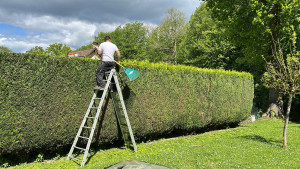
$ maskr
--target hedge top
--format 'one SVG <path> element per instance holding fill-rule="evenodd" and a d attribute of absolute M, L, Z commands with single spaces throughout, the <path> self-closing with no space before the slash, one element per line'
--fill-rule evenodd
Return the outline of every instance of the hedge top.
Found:
<path fill-rule="evenodd" d="M 123 62 L 125 63 L 124 64 L 128 66 L 131 66 L 143 68 L 147 67 L 148 68 L 157 69 L 161 70 L 161 69 L 165 70 L 180 71 L 197 72 L 201 73 L 218 74 L 231 76 L 246 77 L 251 78 L 252 80 L 253 76 L 250 73 L 244 72 L 230 71 L 232 70 L 215 69 L 201 68 L 189 66 L 179 65 L 172 65 L 165 63 L 151 63 L 148 61 L 141 61 L 131 60 L 127 60 Z"/>

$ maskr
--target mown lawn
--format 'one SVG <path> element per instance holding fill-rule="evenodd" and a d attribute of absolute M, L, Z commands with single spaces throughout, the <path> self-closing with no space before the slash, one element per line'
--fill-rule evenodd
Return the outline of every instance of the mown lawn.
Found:
<path fill-rule="evenodd" d="M 221 168 L 300 168 L 300 124 L 290 123 L 288 129 L 288 150 L 282 150 L 282 139 L 283 121 L 275 119 L 263 119 L 254 123 L 243 125 L 237 128 L 215 131 L 202 134 L 168 139 L 163 139 L 152 142 L 138 144 L 138 152 L 134 153 L 130 150 L 115 148 L 103 151 L 99 151 L 93 154 L 84 168 L 103 168 L 125 160 L 135 160 L 153 163 L 176 169 Z M 19 166 L 11 167 L 16 169 L 27 168 L 51 168 L 55 169 L 62 168 L 80 168 L 80 163 L 73 161 L 69 161 L 65 156 L 57 160 L 48 160 L 41 163 L 20 164 Z"/>

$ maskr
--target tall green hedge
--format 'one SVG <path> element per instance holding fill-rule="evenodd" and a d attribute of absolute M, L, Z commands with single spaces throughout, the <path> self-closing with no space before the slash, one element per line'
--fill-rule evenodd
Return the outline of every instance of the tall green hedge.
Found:
<path fill-rule="evenodd" d="M 98 62 L 91 60 L 75 58 L 61 58 L 34 56 L 23 54 L 10 54 L 0 53 L 0 87 L 1 91 L 0 98 L 0 154 L 18 154 L 36 151 L 57 150 L 71 145 L 91 99 L 95 82 L 95 72 Z M 150 135 L 158 135 L 176 130 L 197 130 L 209 125 L 219 125 L 238 122 L 249 116 L 252 107 L 253 91 L 253 77 L 247 73 L 232 72 L 220 70 L 201 69 L 183 66 L 174 66 L 163 64 L 154 64 L 146 62 L 138 62 L 128 61 L 123 64 L 136 70 L 140 71 L 141 75 L 136 81 L 130 82 L 121 70 L 119 77 L 122 85 L 125 102 L 135 137 L 140 139 Z M 111 103 L 109 99 L 106 110 L 102 112 L 96 138 L 102 143 L 112 143 L 119 139 L 117 124 Z"/>

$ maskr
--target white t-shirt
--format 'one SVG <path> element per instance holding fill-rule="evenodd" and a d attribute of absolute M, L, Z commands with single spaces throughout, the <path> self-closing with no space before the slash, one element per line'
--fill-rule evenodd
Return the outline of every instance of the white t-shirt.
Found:
<path fill-rule="evenodd" d="M 100 44 L 99 49 L 101 52 L 102 50 L 102 61 L 114 61 L 114 54 L 116 50 L 118 50 L 117 46 L 114 44 L 110 42 L 104 42 Z"/>

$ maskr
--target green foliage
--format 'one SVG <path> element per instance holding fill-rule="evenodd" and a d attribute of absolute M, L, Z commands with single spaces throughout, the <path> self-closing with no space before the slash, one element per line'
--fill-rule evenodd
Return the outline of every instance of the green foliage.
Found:
<path fill-rule="evenodd" d="M 236 64 L 240 65 L 239 69 L 234 69 L 240 71 L 246 71 L 252 73 L 256 84 L 255 93 L 255 101 L 257 105 L 261 105 L 261 108 L 265 109 L 269 104 L 269 102 L 274 102 L 271 97 L 269 98 L 265 88 L 263 91 L 261 79 L 265 71 L 266 62 L 261 57 L 265 57 L 268 61 L 272 60 L 272 53 L 273 39 L 277 40 L 278 39 L 282 45 L 284 53 L 290 53 L 291 46 L 296 45 L 298 49 L 300 46 L 300 1 L 296 0 L 283 1 L 275 0 L 262 1 L 258 0 L 236 0 L 232 1 L 214 0 L 205 0 L 210 11 L 211 11 L 212 17 L 217 19 L 225 30 L 225 34 L 229 37 L 230 42 L 240 49 L 242 53 L 236 60 Z M 294 35 L 297 37 L 295 43 L 291 43 L 290 39 Z"/>
<path fill-rule="evenodd" d="M 201 3 L 201 6 L 197 8 L 187 25 L 187 29 L 183 40 L 180 45 L 179 52 L 179 63 L 187 65 L 191 65 L 199 67 L 214 68 L 221 68 L 229 70 L 243 70 L 241 65 L 236 62 L 236 59 L 242 55 L 239 49 L 233 45 L 229 38 L 224 32 L 224 27 L 222 27 L 221 21 L 214 20 L 211 16 L 211 12 L 206 9 L 206 3 Z"/>
<path fill-rule="evenodd" d="M 114 42 L 119 45 L 118 46 L 118 47 L 122 53 L 122 57 L 126 58 L 127 59 L 134 59 L 143 60 L 143 52 L 145 52 L 146 34 L 146 28 L 145 28 L 143 23 L 137 22 L 133 22 L 135 23 L 128 23 L 123 27 L 119 26 L 114 32 L 113 37 L 114 35 Z"/>
<path fill-rule="evenodd" d="M 105 35 L 106 36 L 110 36 L 112 38 L 112 42 L 114 42 L 114 37 L 113 37 L 109 34 L 112 34 L 112 32 L 105 32 L 107 33 L 103 32 L 99 32 L 97 36 L 94 37 L 94 41 L 99 43 L 100 45 L 103 41 L 104 42 Z"/>
<path fill-rule="evenodd" d="M 0 122 L 1 130 L 0 135 L 1 139 L 0 144 L 0 154 L 6 153 L 17 154 L 27 153 L 30 151 L 38 151 L 42 149 L 55 150 L 60 148 L 70 143 L 79 126 L 78 125 L 82 117 L 82 112 L 85 112 L 90 98 L 92 86 L 94 78 L 96 64 L 91 61 L 87 61 L 79 59 L 59 58 L 45 56 L 33 56 L 25 54 L 5 54 L 1 53 L 0 56 L 0 87 L 1 91 L 0 96 Z"/>
<path fill-rule="evenodd" d="M 158 26 L 158 35 L 159 35 L 158 39 L 158 43 L 165 48 L 169 56 L 168 58 L 168 62 L 171 63 L 177 64 L 177 54 L 178 42 L 180 38 L 180 37 L 184 31 L 184 29 L 186 18 L 185 14 L 181 11 L 175 8 L 171 8 L 167 10 L 167 14 L 166 15 L 163 19 L 161 25 Z"/>
<path fill-rule="evenodd" d="M 290 123 L 290 149 L 284 150 L 280 147 L 281 141 L 281 136 L 280 132 L 283 124 L 281 120 L 274 119 L 272 120 L 261 120 L 251 124 L 243 125 L 237 128 L 230 129 L 189 136 L 167 139 L 163 139 L 151 142 L 138 144 L 138 152 L 135 153 L 128 149 L 115 148 L 107 150 L 102 150 L 95 152 L 89 154 L 90 159 L 83 168 L 86 169 L 104 168 L 122 161 L 134 160 L 157 164 L 176 169 L 221 168 L 299 168 L 300 150 L 300 124 L 294 123 Z M 22 164 L 17 166 L 13 169 L 52 168 L 66 168 L 73 169 L 77 168 L 81 165 L 65 157 L 58 161 L 46 161 L 43 163 Z"/>
<path fill-rule="evenodd" d="M 259 76 L 257 79 L 259 80 L 261 75 L 264 73 L 265 63 L 261 56 L 270 58 L 272 54 L 272 35 L 274 39 L 279 39 L 285 50 L 288 50 L 290 36 L 293 31 L 291 26 L 293 26 L 298 37 L 297 40 L 299 43 L 300 29 L 299 25 L 300 21 L 300 13 L 299 0 L 280 1 L 276 0 L 263 1 L 257 0 L 251 0 L 247 1 L 243 0 L 227 1 L 225 2 L 221 0 L 207 0 L 207 4 L 212 12 L 213 17 L 218 19 L 226 29 L 226 32 L 234 43 L 236 45 L 243 47 L 244 58 L 240 58 L 239 62 L 249 66 L 249 71 L 255 75 L 255 77 Z M 300 43 L 297 44 L 299 47 Z"/>
<path fill-rule="evenodd" d="M 282 50 L 279 44 L 275 44 L 277 48 L 275 50 L 274 56 L 274 61 L 270 62 L 267 62 L 267 71 L 264 75 L 263 80 L 265 84 L 268 88 L 272 88 L 277 90 L 284 94 L 291 94 L 295 97 L 295 94 L 300 94 L 300 50 L 296 53 L 287 54 L 286 58 L 282 55 L 284 55 Z"/>
<path fill-rule="evenodd" d="M 37 55 L 41 56 L 50 55 L 56 57 L 62 57 L 66 56 L 66 54 L 72 51 L 70 47 L 69 47 L 64 44 L 58 43 L 53 43 L 55 44 L 51 44 L 45 49 L 47 50 L 42 49 L 44 48 L 40 46 L 36 46 L 27 51 L 26 50 L 26 54 L 33 55 Z"/>
<path fill-rule="evenodd" d="M 45 57 L 20 54 L 5 55 L 1 53 L 0 58 L 0 87 L 1 91 L 0 100 L 0 124 L 1 128 L 0 137 L 0 154 L 13 154 L 18 155 L 32 151 L 42 152 L 48 150 L 54 151 L 70 145 L 74 138 L 91 99 L 95 82 L 95 71 L 97 67 L 97 62 L 89 59 Z M 122 64 L 140 71 L 141 75 L 137 80 L 130 82 L 123 72 L 120 73 L 124 98 L 134 134 L 138 140 L 168 133 L 178 130 L 190 131 L 204 128 L 208 126 L 217 126 L 226 124 L 237 123 L 249 116 L 252 107 L 253 91 L 253 78 L 250 74 L 231 71 L 205 69 L 183 66 L 173 66 L 161 63 L 155 64 L 147 62 L 127 61 Z M 117 124 L 113 111 L 113 104 L 109 100 L 107 108 L 100 116 L 102 120 L 100 134 L 100 143 L 111 143 L 119 139 Z"/>
<path fill-rule="evenodd" d="M 64 44 L 58 43 L 53 43 L 55 44 L 50 44 L 48 48 L 47 46 L 46 53 L 49 55 L 58 57 L 56 56 L 66 56 L 66 54 L 72 51 L 70 47 L 69 47 Z"/>
<path fill-rule="evenodd" d="M 38 155 L 35 161 L 33 162 L 37 163 L 40 163 L 44 161 L 44 155 L 42 154 L 38 154 Z"/>
<path fill-rule="evenodd" d="M 12 52 L 9 48 L 4 46 L 0 46 L 0 52 L 7 52 L 11 53 Z"/>
<path fill-rule="evenodd" d="M 76 51 L 81 50 L 89 49 L 93 48 L 93 46 L 91 42 L 90 44 L 81 46 L 80 48 L 76 49 Z M 100 43 L 99 42 L 99 44 L 100 44 Z"/>
<path fill-rule="evenodd" d="M 45 55 L 46 53 L 44 49 L 42 49 L 44 48 L 40 46 L 36 46 L 30 49 L 31 50 L 26 51 L 26 54 L 35 55 Z"/>
<path fill-rule="evenodd" d="M 95 37 L 95 41 L 99 43 L 99 44 L 103 42 L 104 42 L 104 37 L 106 36 L 110 36 L 112 40 L 112 42 L 116 44 L 118 48 L 121 53 L 121 57 L 124 59 L 133 59 L 142 60 L 144 59 L 146 43 L 146 28 L 145 28 L 143 23 L 139 22 L 135 22 L 131 23 L 127 23 L 127 24 L 123 26 L 119 26 L 112 32 L 105 33 L 101 32 Z"/>
<path fill-rule="evenodd" d="M 287 129 L 292 102 L 293 96 L 294 98 L 296 94 L 300 94 L 300 50 L 296 53 L 287 54 L 286 59 L 284 58 L 284 54 L 282 50 L 279 42 L 274 40 L 274 47 L 275 47 L 273 56 L 274 60 L 270 62 L 267 62 L 267 68 L 266 66 L 267 71 L 264 75 L 263 79 L 267 87 L 272 88 L 283 94 L 289 95 L 289 98 L 285 118 L 285 122 L 283 136 L 283 148 L 287 148 Z M 293 49 L 292 52 L 294 51 L 296 52 L 296 49 Z M 294 41 L 296 38 L 294 36 Z"/>
<path fill-rule="evenodd" d="M 147 39 L 147 54 L 145 58 L 146 59 L 152 62 L 166 62 L 170 59 L 167 59 L 171 56 L 169 48 L 166 48 L 164 44 L 160 42 L 160 38 L 163 38 L 159 36 L 159 34 L 158 27 L 156 27 L 151 33 L 149 37 Z"/>
<path fill-rule="evenodd" d="M 118 26 L 114 31 L 110 32 L 99 32 L 94 41 L 101 43 L 104 41 L 104 37 L 108 35 L 111 37 L 113 43 L 117 45 L 121 53 L 122 60 L 126 59 L 143 60 L 149 60 L 153 62 L 163 62 L 174 63 L 177 53 L 178 44 L 180 43 L 184 30 L 185 23 L 185 19 L 184 13 L 176 9 L 172 8 L 167 11 L 167 14 L 160 25 L 153 30 L 149 31 L 148 27 L 152 27 L 139 22 L 128 23 L 123 26 Z"/>

